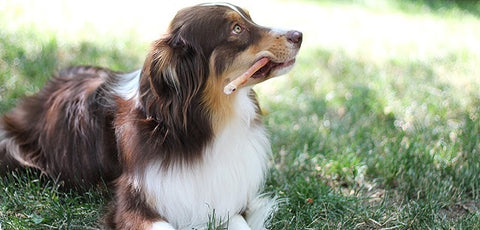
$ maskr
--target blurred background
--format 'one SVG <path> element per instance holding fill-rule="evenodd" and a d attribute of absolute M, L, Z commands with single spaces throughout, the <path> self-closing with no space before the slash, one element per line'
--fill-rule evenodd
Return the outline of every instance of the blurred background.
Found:
<path fill-rule="evenodd" d="M 418 71 L 430 71 L 435 75 L 433 80 L 443 82 L 459 89 L 460 93 L 465 93 L 464 89 L 473 90 L 473 83 L 478 84 L 480 72 L 478 65 L 480 50 L 478 18 L 480 10 L 480 5 L 477 1 L 447 0 L 388 0 L 353 0 L 331 1 L 325 0 L 285 1 L 246 1 L 230 1 L 249 10 L 255 21 L 259 24 L 268 26 L 301 30 L 305 35 L 302 53 L 309 57 L 315 52 L 327 52 L 331 54 L 328 64 L 333 64 L 339 56 L 366 63 L 389 77 L 400 77 L 399 70 L 391 67 L 391 62 L 414 63 L 418 65 L 433 65 L 428 69 L 422 69 Z M 0 27 L 2 60 L 0 64 L 2 71 L 9 69 L 15 72 L 16 68 L 8 63 L 8 59 L 12 57 L 15 65 L 23 57 L 44 62 L 43 56 L 53 55 L 58 59 L 54 66 L 48 66 L 49 70 L 73 64 L 85 64 L 102 65 L 102 50 L 108 50 L 121 55 L 130 55 L 126 60 L 118 60 L 121 64 L 112 66 L 120 70 L 128 70 L 139 67 L 150 43 L 163 33 L 178 9 L 203 2 L 190 0 L 169 2 L 141 0 L 133 1 L 96 1 L 92 0 L 78 1 L 56 0 L 39 1 L 31 0 L 3 0 L 0 4 Z M 321 82 L 325 75 L 316 63 L 309 63 L 305 73 Z M 2 77 L 0 81 L 4 85 L 13 80 Z M 85 58 L 83 52 L 96 55 Z M 25 52 L 20 55 L 15 55 L 18 50 Z M 10 89 L 3 89 L 2 97 Z M 19 49 L 13 50 L 16 45 Z"/>

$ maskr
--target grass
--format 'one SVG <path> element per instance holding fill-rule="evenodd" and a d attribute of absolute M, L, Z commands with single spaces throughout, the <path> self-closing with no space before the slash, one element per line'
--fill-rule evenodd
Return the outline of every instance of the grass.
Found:
<path fill-rule="evenodd" d="M 362 61 L 352 60 L 339 52 L 314 51 L 315 54 L 303 56 L 311 61 L 299 61 L 299 70 L 304 64 L 319 67 L 323 79 L 303 78 L 297 72 L 288 77 L 289 82 L 277 90 L 283 94 L 281 98 L 264 97 L 268 115 L 266 120 L 274 139 L 275 167 L 269 182 L 269 188 L 290 201 L 275 218 L 281 229 L 353 229 L 388 228 L 413 229 L 429 227 L 434 229 L 451 228 L 475 229 L 479 227 L 479 179 L 480 162 L 478 157 L 480 135 L 478 94 L 470 91 L 472 104 L 461 105 L 456 89 L 443 83 L 434 81 L 430 67 L 416 63 L 392 63 L 378 68 Z M 386 78 L 382 71 L 392 72 L 396 69 L 417 73 Z M 408 81 L 398 86 L 400 77 L 409 77 Z"/>
<path fill-rule="evenodd" d="M 480 71 L 478 67 L 480 60 L 480 27 L 479 4 L 473 1 L 366 1 L 333 1 L 277 2 L 278 12 L 285 6 L 289 9 L 305 9 L 313 19 L 299 16 L 291 18 L 305 33 L 305 43 L 294 70 L 289 75 L 272 80 L 257 87 L 265 116 L 265 122 L 271 135 L 274 156 L 265 191 L 275 195 L 284 201 L 270 223 L 273 229 L 480 229 Z M 13 106 L 22 95 L 36 92 L 54 71 L 65 66 L 77 64 L 91 64 L 108 66 L 118 70 L 129 70 L 140 67 L 148 42 L 137 43 L 135 36 L 82 36 L 75 38 L 75 33 L 64 35 L 31 22 L 22 22 L 10 27 L 7 23 L 18 16 L 1 13 L 18 6 L 0 4 L 0 27 L 9 29 L 0 30 L 0 112 L 4 112 Z M 110 195 L 101 188 L 81 194 L 59 189 L 55 182 L 38 176 L 35 172 L 10 175 L 0 180 L 0 222 L 3 229 L 78 229 L 99 228 L 98 222 Z M 260 21 L 271 23 L 270 18 L 260 16 Z"/>
<path fill-rule="evenodd" d="M 29 171 L 20 173 L 15 172 L 0 181 L 0 188 L 2 188 L 2 194 L 0 210 L 0 218 L 3 229 L 96 229 L 100 228 L 99 221 L 101 218 L 101 214 L 104 210 L 103 206 L 107 203 L 109 194 L 106 190 L 99 189 L 88 191 L 81 194 L 69 191 L 64 191 L 53 181 L 47 178 L 41 176 L 36 172 Z"/>

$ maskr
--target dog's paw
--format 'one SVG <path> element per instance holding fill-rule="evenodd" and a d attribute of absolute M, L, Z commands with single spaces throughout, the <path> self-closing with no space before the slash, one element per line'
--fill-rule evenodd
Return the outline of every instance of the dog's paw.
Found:
<path fill-rule="evenodd" d="M 235 215 L 229 219 L 228 229 L 231 230 L 251 230 L 251 229 L 248 225 L 245 219 L 240 215 Z"/>
<path fill-rule="evenodd" d="M 162 221 L 157 222 L 153 223 L 152 228 L 151 226 L 150 230 L 175 230 L 175 228 L 171 225 L 169 223 Z"/>

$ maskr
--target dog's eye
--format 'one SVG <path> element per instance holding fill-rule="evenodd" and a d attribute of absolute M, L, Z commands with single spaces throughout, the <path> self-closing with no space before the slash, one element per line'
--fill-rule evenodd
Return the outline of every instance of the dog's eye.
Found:
<path fill-rule="evenodd" d="M 240 25 L 237 24 L 233 27 L 232 32 L 234 34 L 238 34 L 242 33 L 243 29 Z"/>

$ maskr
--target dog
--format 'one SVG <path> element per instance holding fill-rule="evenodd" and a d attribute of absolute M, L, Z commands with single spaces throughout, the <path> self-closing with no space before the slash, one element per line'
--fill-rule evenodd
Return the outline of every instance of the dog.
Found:
<path fill-rule="evenodd" d="M 222 224 L 232 230 L 265 229 L 265 223 L 275 206 L 275 200 L 261 194 L 271 148 L 262 120 L 260 109 L 252 87 L 256 84 L 285 73 L 291 69 L 302 42 L 302 33 L 298 31 L 273 29 L 256 25 L 246 10 L 228 3 L 208 3 L 182 9 L 174 17 L 165 35 L 153 43 L 141 69 L 128 73 L 115 72 L 105 68 L 85 66 L 71 67 L 60 71 L 37 93 L 25 99 L 0 119 L 0 170 L 6 172 L 18 168 L 33 167 L 52 177 L 60 180 L 68 187 L 88 187 L 104 182 L 113 184 L 114 199 L 105 224 L 112 229 L 204 229 L 209 221 Z"/>

